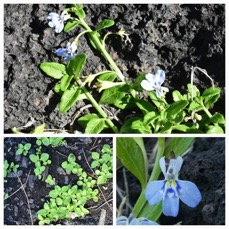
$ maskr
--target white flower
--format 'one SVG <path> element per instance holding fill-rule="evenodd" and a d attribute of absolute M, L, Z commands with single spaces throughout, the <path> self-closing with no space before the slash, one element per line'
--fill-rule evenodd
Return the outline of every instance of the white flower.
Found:
<path fill-rule="evenodd" d="M 163 95 L 163 91 L 167 92 L 170 90 L 166 87 L 163 87 L 161 86 L 165 80 L 165 72 L 162 70 L 158 70 L 155 75 L 149 73 L 145 75 L 146 80 L 143 80 L 141 83 L 142 89 L 143 87 L 146 91 L 150 91 L 155 90 L 158 98 L 161 98 Z"/>

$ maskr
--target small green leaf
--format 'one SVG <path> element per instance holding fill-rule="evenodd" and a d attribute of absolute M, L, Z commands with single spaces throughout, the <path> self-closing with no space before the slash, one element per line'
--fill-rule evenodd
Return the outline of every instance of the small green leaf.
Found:
<path fill-rule="evenodd" d="M 106 72 L 108 73 L 104 73 L 99 76 L 99 80 L 104 81 L 109 81 L 113 82 L 115 79 L 117 75 L 117 73 L 115 72 Z"/>
<path fill-rule="evenodd" d="M 172 92 L 173 99 L 176 103 L 176 101 L 184 100 L 184 98 L 179 91 L 176 90 Z"/>
<path fill-rule="evenodd" d="M 129 90 L 129 86 L 127 85 L 119 85 L 105 90 L 103 93 L 99 102 L 99 104 L 114 104 L 120 100 L 126 95 Z"/>
<path fill-rule="evenodd" d="M 24 146 L 24 148 L 26 151 L 30 150 L 31 146 L 31 144 L 30 143 L 26 143 Z"/>
<path fill-rule="evenodd" d="M 98 160 L 100 158 L 100 154 L 97 152 L 92 152 L 92 154 L 91 154 L 93 159 L 96 160 Z"/>
<path fill-rule="evenodd" d="M 35 163 L 36 162 L 39 160 L 39 157 L 36 155 L 33 154 L 29 156 L 30 160 Z"/>
<path fill-rule="evenodd" d="M 49 156 L 50 155 L 46 153 L 42 153 L 41 156 L 40 160 L 44 162 L 48 160 Z"/>
<path fill-rule="evenodd" d="M 102 171 L 106 173 L 110 170 L 109 169 L 107 165 L 108 164 L 103 164 L 102 167 Z"/>
<path fill-rule="evenodd" d="M 151 112 L 155 111 L 155 109 L 153 105 L 147 101 L 146 101 L 142 99 L 138 99 L 136 102 L 136 104 L 141 111 L 142 111 L 144 115 L 149 114 L 147 113 Z"/>
<path fill-rule="evenodd" d="M 200 94 L 199 90 L 195 85 L 187 84 L 187 86 L 189 94 L 193 96 L 193 98 L 200 96 Z"/>
<path fill-rule="evenodd" d="M 162 106 L 164 106 L 164 101 L 160 98 L 158 98 L 155 91 L 150 91 L 149 94 L 151 101 L 159 108 Z"/>
<path fill-rule="evenodd" d="M 61 98 L 60 107 L 60 112 L 63 113 L 67 112 L 75 103 L 77 101 L 79 94 L 80 96 L 81 90 L 81 89 L 74 85 L 71 86 L 71 87 L 64 92 Z"/>
<path fill-rule="evenodd" d="M 93 114 L 88 114 L 81 117 L 77 120 L 80 125 L 85 128 L 86 128 L 87 124 L 89 121 L 89 120 L 94 119 L 100 118 L 98 114 L 92 113 Z"/>
<path fill-rule="evenodd" d="M 21 155 L 22 154 L 24 150 L 21 148 L 20 148 L 16 151 L 16 155 Z"/>
<path fill-rule="evenodd" d="M 75 27 L 79 25 L 79 21 L 68 21 L 65 26 L 64 28 L 64 32 L 68 32 L 75 28 Z"/>
<path fill-rule="evenodd" d="M 49 195 L 50 197 L 55 199 L 59 194 L 57 190 L 51 190 L 49 193 Z"/>
<path fill-rule="evenodd" d="M 82 53 L 83 54 L 79 54 L 72 59 L 67 66 L 67 72 L 69 76 L 72 76 L 72 74 L 75 78 L 76 79 L 78 78 L 86 62 L 87 57 L 86 54 Z"/>
<path fill-rule="evenodd" d="M 150 126 L 144 124 L 144 121 L 143 123 L 142 118 L 138 117 L 133 117 L 129 119 L 123 124 L 123 126 L 121 128 L 120 132 L 123 133 L 140 133 L 147 134 L 152 133 L 151 128 Z"/>
<path fill-rule="evenodd" d="M 107 179 L 107 177 L 105 176 L 99 176 L 97 180 L 97 183 L 98 185 L 106 183 Z"/>
<path fill-rule="evenodd" d="M 66 73 L 66 69 L 65 65 L 54 62 L 43 62 L 45 63 L 41 63 L 40 66 L 41 70 L 43 71 L 49 76 L 55 79 L 61 79 Z"/>
<path fill-rule="evenodd" d="M 114 25 L 114 21 L 110 19 L 105 19 L 101 21 L 96 27 L 96 31 L 98 31 L 102 29 L 104 29 L 110 27 Z"/>
<path fill-rule="evenodd" d="M 224 124 L 225 124 L 225 120 L 223 115 L 218 113 L 215 114 L 211 117 L 209 121 L 213 123 Z"/>
<path fill-rule="evenodd" d="M 104 128 L 107 128 L 107 126 L 105 122 L 105 119 L 103 118 L 96 118 L 89 120 L 89 122 L 87 124 L 85 131 L 86 134 L 97 134 L 101 132 Z"/>
<path fill-rule="evenodd" d="M 94 168 L 100 165 L 101 164 L 97 161 L 93 161 L 91 164 L 91 168 Z"/>
<path fill-rule="evenodd" d="M 60 86 L 60 90 L 62 91 L 65 91 L 69 86 L 71 82 L 72 78 L 73 80 L 74 75 L 68 76 L 70 75 L 66 74 L 61 78 Z"/>
<path fill-rule="evenodd" d="M 208 126 L 208 128 L 206 134 L 224 134 L 224 133 L 223 129 L 219 126 Z"/>
<path fill-rule="evenodd" d="M 32 131 L 29 133 L 34 134 L 43 134 L 44 133 L 45 123 L 43 123 L 43 124 L 37 127 Z"/>
<path fill-rule="evenodd" d="M 210 88 L 205 89 L 205 90 L 202 95 L 202 96 L 204 99 L 204 104 L 207 109 L 208 109 L 219 99 L 220 95 L 220 88 L 212 88 L 214 87 Z"/>
<path fill-rule="evenodd" d="M 171 104 L 166 110 L 168 118 L 172 118 L 171 117 L 176 115 L 181 111 L 187 106 L 189 102 L 185 100 L 180 100 L 182 101 L 178 101 Z"/>

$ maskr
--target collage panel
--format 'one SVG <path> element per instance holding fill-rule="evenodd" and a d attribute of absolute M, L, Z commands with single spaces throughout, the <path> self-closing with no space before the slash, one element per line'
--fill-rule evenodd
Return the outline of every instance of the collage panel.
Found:
<path fill-rule="evenodd" d="M 113 139 L 110 137 L 71 137 L 67 138 L 61 137 L 6 137 L 4 140 L 4 225 L 113 225 Z"/>
<path fill-rule="evenodd" d="M 159 133 L 167 134 L 176 133 L 195 133 L 224 134 L 225 128 L 225 4 L 67 4 L 4 4 L 4 133 L 11 133 L 84 133 L 88 134 L 109 133 L 140 133 L 144 134 Z"/>
<path fill-rule="evenodd" d="M 116 174 L 117 178 L 116 203 L 117 212 L 116 219 L 116 225 L 225 225 L 225 138 L 205 137 L 173 137 L 169 138 L 155 137 L 144 138 L 136 137 L 119 137 L 116 144 L 117 166 Z"/>

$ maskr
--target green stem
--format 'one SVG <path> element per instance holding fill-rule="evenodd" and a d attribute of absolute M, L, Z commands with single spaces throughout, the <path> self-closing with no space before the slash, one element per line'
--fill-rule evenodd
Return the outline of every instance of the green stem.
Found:
<path fill-rule="evenodd" d="M 101 52 L 106 59 L 110 64 L 113 69 L 117 74 L 118 78 L 123 82 L 125 81 L 124 77 L 122 73 L 118 67 L 109 54 L 104 47 L 99 38 L 98 35 L 97 31 L 93 31 L 86 23 L 83 19 L 80 19 L 80 24 L 88 31 L 92 31 L 88 33 L 89 38 L 93 43 L 96 46 L 97 50 Z"/>
<path fill-rule="evenodd" d="M 157 153 L 155 162 L 153 170 L 149 179 L 149 183 L 150 182 L 154 180 L 157 180 L 161 172 L 159 161 L 161 157 L 162 158 L 164 154 L 165 144 L 165 138 L 158 138 L 158 151 Z M 145 190 L 142 190 L 141 194 L 136 203 L 132 211 L 135 216 L 135 217 L 139 217 L 143 216 L 141 214 L 145 207 L 147 203 L 147 201 L 145 198 Z"/>
<path fill-rule="evenodd" d="M 212 115 L 204 105 L 202 102 L 202 105 L 203 109 L 209 118 L 213 117 L 212 116 Z"/>
<path fill-rule="evenodd" d="M 110 127 L 115 133 L 119 133 L 118 129 L 117 128 L 114 124 L 108 117 L 106 113 L 104 112 L 100 106 L 89 92 L 84 86 L 82 87 L 81 88 L 88 99 L 92 104 L 94 107 L 105 120 Z M 76 81 L 80 86 L 82 83 L 80 79 L 77 79 Z"/>

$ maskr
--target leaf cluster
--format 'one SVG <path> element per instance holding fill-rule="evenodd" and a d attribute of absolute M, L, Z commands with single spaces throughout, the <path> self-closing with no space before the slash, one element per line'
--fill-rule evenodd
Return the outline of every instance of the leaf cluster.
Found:
<path fill-rule="evenodd" d="M 24 144 L 18 144 L 18 148 L 16 152 L 16 155 L 22 155 L 26 156 L 29 152 L 29 151 L 31 148 L 31 144 L 29 143 L 25 143 L 27 144 L 22 145 Z"/>

